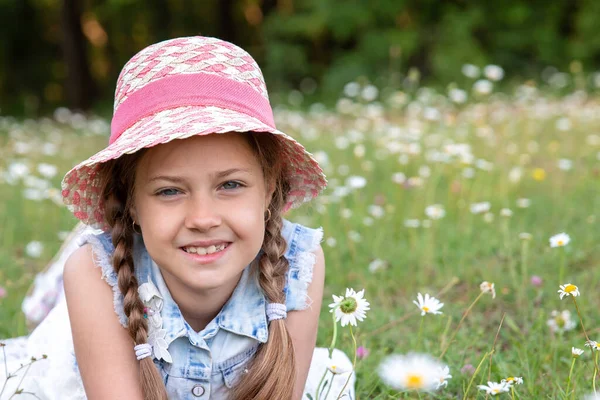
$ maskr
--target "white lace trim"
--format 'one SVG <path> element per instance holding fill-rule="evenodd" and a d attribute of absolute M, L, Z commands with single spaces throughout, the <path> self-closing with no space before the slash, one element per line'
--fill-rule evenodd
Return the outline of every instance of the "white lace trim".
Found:
<path fill-rule="evenodd" d="M 148 343 L 152 348 L 153 357 L 159 360 L 162 359 L 172 364 L 172 358 L 168 350 L 168 345 L 166 341 L 166 330 L 162 328 L 163 324 L 161 313 L 163 306 L 163 299 L 157 287 L 152 282 L 149 276 L 147 282 L 139 286 L 138 291 L 140 297 L 146 309 L 146 315 L 148 322 Z"/>
<path fill-rule="evenodd" d="M 113 268 L 111 260 L 104 247 L 96 235 L 92 234 L 85 234 L 79 239 L 81 246 L 88 243 L 92 246 L 92 252 L 95 264 L 102 269 L 102 278 L 113 288 L 113 303 L 115 312 L 117 315 L 122 326 L 127 327 L 127 318 L 124 312 L 124 307 L 123 303 L 124 299 L 122 294 L 119 289 L 117 276 Z"/>
<path fill-rule="evenodd" d="M 306 309 L 311 306 L 312 300 L 308 295 L 307 291 L 313 277 L 313 270 L 316 259 L 315 251 L 317 250 L 323 238 L 323 231 L 322 227 L 317 229 L 311 229 L 313 234 L 307 247 L 297 253 L 294 268 L 298 270 L 298 281 L 301 283 L 302 293 L 304 297 L 304 305 L 300 310 Z"/>

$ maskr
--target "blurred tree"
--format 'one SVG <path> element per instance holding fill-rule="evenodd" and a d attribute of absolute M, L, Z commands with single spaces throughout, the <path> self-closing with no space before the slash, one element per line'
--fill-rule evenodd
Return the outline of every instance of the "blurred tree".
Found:
<path fill-rule="evenodd" d="M 178 36 L 195 35 L 216 36 L 235 43 L 246 49 L 260 62 L 271 90 L 297 88 L 308 76 L 316 81 L 321 92 L 337 95 L 344 84 L 361 76 L 383 86 L 399 86 L 411 81 L 407 78 L 409 69 L 429 81 L 467 85 L 472 82 L 460 74 L 462 65 L 468 62 L 482 66 L 491 63 L 502 65 L 510 77 L 535 78 L 544 67 L 552 66 L 565 71 L 574 59 L 580 61 L 582 71 L 600 68 L 600 38 L 596 33 L 600 10 L 600 0 L 554 0 L 550 2 L 535 2 L 527 0 L 506 0 L 500 3 L 484 0 L 107 0 L 0 0 L 0 106 L 4 111 L 33 113 L 65 103 L 83 109 L 100 101 L 110 103 L 116 79 L 122 65 L 134 54 L 148 44 Z"/>
<path fill-rule="evenodd" d="M 61 12 L 63 37 L 63 47 L 64 61 L 66 65 L 67 75 L 65 83 L 65 87 L 70 108 L 87 110 L 95 101 L 95 86 L 90 73 L 88 60 L 86 52 L 86 42 L 83 34 L 81 22 L 82 17 L 81 4 L 80 0 L 63 0 Z"/>

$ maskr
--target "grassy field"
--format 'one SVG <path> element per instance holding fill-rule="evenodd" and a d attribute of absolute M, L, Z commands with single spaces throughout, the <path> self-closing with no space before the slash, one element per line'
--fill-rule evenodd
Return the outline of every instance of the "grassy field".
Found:
<path fill-rule="evenodd" d="M 587 333 L 592 340 L 600 340 L 600 245 L 600 99 L 581 92 L 553 98 L 542 95 L 531 86 L 521 86 L 513 94 L 482 95 L 464 104 L 453 103 L 447 96 L 424 88 L 411 97 L 398 92 L 382 103 L 354 96 L 341 99 L 333 113 L 315 105 L 305 112 L 277 110 L 278 127 L 298 138 L 321 162 L 329 179 L 329 187 L 314 205 L 293 211 L 287 218 L 314 227 L 323 226 L 327 271 L 325 295 L 318 340 L 320 346 L 329 347 L 332 333 L 331 313 L 326 312 L 332 294 L 342 295 L 347 287 L 363 290 L 372 308 L 354 330 L 358 344 L 368 350 L 368 355 L 357 360 L 357 399 L 421 398 L 426 399 L 487 398 L 477 385 L 513 376 L 523 377 L 524 383 L 500 396 L 527 399 L 581 398 L 592 391 L 595 354 L 588 349 L 572 297 L 558 298 L 560 284 L 572 283 L 578 286 L 582 296 L 576 298 Z M 53 119 L 18 121 L 7 117 L 0 119 L 0 292 L 0 337 L 24 336 L 28 329 L 19 307 L 36 273 L 46 265 L 61 244 L 61 237 L 77 222 L 58 202 L 61 177 L 73 164 L 103 147 L 107 141 L 108 123 L 59 110 Z M 399 392 L 383 384 L 376 371 L 387 354 L 427 353 L 450 366 L 448 386 L 433 393 Z M 441 315 L 425 315 L 413 304 L 418 292 L 431 294 L 444 303 Z M 339 327 L 337 345 L 351 355 L 354 350 L 348 327 Z M 548 238 L 563 231 L 572 238 L 568 246 L 551 248 Z M 587 350 L 574 364 L 569 395 L 565 394 L 572 360 L 571 346 Z M 497 296 L 479 294 L 482 281 L 494 282 Z M 571 316 L 557 317 L 553 311 L 569 310 Z M 470 311 L 459 327 L 460 319 L 471 305 Z"/>

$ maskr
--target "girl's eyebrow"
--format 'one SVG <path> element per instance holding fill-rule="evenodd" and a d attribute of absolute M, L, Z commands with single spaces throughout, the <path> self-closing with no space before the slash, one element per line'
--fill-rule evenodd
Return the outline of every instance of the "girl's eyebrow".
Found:
<path fill-rule="evenodd" d="M 233 168 L 225 170 L 216 172 L 210 174 L 213 179 L 217 179 L 225 177 L 238 172 L 244 172 L 253 175 L 253 173 L 250 169 L 238 168 Z M 178 176 L 159 175 L 151 178 L 146 182 L 150 183 L 159 180 L 170 181 L 176 183 L 182 183 L 186 181 L 186 179 Z"/>

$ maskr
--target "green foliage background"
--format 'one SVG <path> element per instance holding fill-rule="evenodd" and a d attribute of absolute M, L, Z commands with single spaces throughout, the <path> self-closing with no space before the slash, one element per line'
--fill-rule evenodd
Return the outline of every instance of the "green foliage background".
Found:
<path fill-rule="evenodd" d="M 139 0 L 87 0 L 82 2 L 81 19 L 86 41 L 86 54 L 95 88 L 93 95 L 95 105 L 102 104 L 109 108 L 116 78 L 122 65 L 136 52 L 150 43 L 178 36 L 199 34 L 220 37 L 245 47 L 262 66 L 271 90 L 297 88 L 307 76 L 318 84 L 319 93 L 337 96 L 343 84 L 362 75 L 381 85 L 397 87 L 406 84 L 406 76 L 411 67 L 415 67 L 423 78 L 433 83 L 461 80 L 460 69 L 464 63 L 501 65 L 512 80 L 536 77 L 544 67 L 552 66 L 564 71 L 572 60 L 579 60 L 587 73 L 600 67 L 600 38 L 597 34 L 596 22 L 600 16 L 600 2 L 593 0 L 556 0 L 540 2 L 513 0 L 494 2 L 483 0 L 277 0 L 168 0 L 151 2 Z M 63 88 L 68 77 L 62 46 L 64 36 L 61 9 L 70 0 L 0 0 L 0 105 L 5 113 L 34 112 L 68 103 Z"/>

